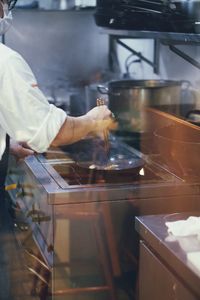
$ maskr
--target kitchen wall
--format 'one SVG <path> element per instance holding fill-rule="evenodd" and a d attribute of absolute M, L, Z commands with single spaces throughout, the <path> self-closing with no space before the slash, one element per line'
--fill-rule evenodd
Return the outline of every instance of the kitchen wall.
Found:
<path fill-rule="evenodd" d="M 169 47 L 161 44 L 160 49 L 160 57 L 159 61 L 160 67 L 159 74 L 154 74 L 153 68 L 144 62 L 131 64 L 130 69 L 130 73 L 133 78 L 139 79 L 160 78 L 164 79 L 183 80 L 188 80 L 192 82 L 195 86 L 200 88 L 200 70 L 190 64 L 169 50 Z M 149 39 L 124 39 L 123 42 L 124 42 L 138 52 L 141 52 L 143 56 L 144 56 L 153 62 L 153 40 Z M 177 45 L 177 47 L 182 50 L 193 58 L 200 61 L 200 46 L 194 45 Z M 126 72 L 125 67 L 125 61 L 128 56 L 130 52 L 122 47 L 123 46 L 118 46 L 118 54 L 120 58 L 120 65 L 123 73 Z M 137 57 L 133 55 L 132 60 L 137 59 Z"/>
<path fill-rule="evenodd" d="M 44 11 L 15 9 L 14 14 L 13 26 L 6 35 L 6 44 L 21 53 L 30 65 L 40 84 L 51 84 L 56 80 L 61 79 L 72 82 L 84 82 L 93 79 L 98 72 L 107 68 L 108 58 L 108 39 L 107 35 L 99 35 L 97 26 L 95 25 L 92 11 Z"/>
<path fill-rule="evenodd" d="M 92 11 L 55 11 L 21 10 L 14 10 L 14 17 L 13 26 L 8 33 L 6 37 L 6 44 L 19 51 L 31 66 L 39 81 L 42 82 L 53 80 L 59 76 L 68 79 L 77 81 L 90 79 L 97 72 L 107 69 L 108 61 L 108 36 L 105 34 L 99 34 L 100 30 L 95 24 Z M 130 67 L 131 76 L 135 78 L 159 78 L 182 79 L 187 79 L 198 85 L 200 84 L 200 71 L 169 50 L 167 46 L 161 45 L 160 54 L 160 70 L 159 75 L 154 74 L 152 67 L 144 62 L 140 63 L 133 63 Z M 153 40 L 143 39 L 126 39 L 125 42 L 151 60 L 153 59 Z M 189 46 L 182 45 L 178 47 L 191 55 L 195 59 L 200 60 L 200 55 L 199 46 L 195 45 Z M 130 53 L 119 45 L 118 50 L 121 69 L 123 73 L 125 72 L 124 65 L 125 59 Z"/>

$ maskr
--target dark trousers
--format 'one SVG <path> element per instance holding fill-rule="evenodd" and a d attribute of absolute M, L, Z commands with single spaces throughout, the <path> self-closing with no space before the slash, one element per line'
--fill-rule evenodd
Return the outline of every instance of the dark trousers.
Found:
<path fill-rule="evenodd" d="M 0 201 L 2 202 L 4 198 L 5 192 L 5 181 L 7 170 L 8 164 L 9 148 L 9 137 L 7 134 L 6 139 L 6 148 L 4 153 L 0 162 Z"/>
<path fill-rule="evenodd" d="M 0 162 L 0 258 L 1 272 L 0 279 L 0 299 L 5 300 L 13 300 L 12 293 L 12 285 L 10 275 L 10 261 L 15 260 L 11 251 L 11 245 L 13 245 L 14 238 L 12 236 L 12 232 L 10 229 L 10 220 L 7 208 L 7 204 L 5 200 L 5 182 L 8 164 L 9 144 L 9 138 L 7 135 L 6 140 L 6 149 L 4 153 Z"/>

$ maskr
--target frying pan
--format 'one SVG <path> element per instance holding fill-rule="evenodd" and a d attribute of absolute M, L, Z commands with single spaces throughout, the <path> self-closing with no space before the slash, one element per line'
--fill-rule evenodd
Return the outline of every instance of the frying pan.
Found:
<path fill-rule="evenodd" d="M 77 165 L 80 173 L 87 175 L 89 179 L 89 183 L 115 183 L 130 182 L 137 179 L 138 178 L 140 169 L 144 166 L 144 162 L 143 160 L 139 158 L 135 158 L 131 160 L 127 159 L 118 159 L 113 157 L 108 160 L 106 164 L 102 165 L 97 165 L 92 162 L 78 162 Z"/>
<path fill-rule="evenodd" d="M 144 160 L 130 151 L 120 143 L 113 141 L 109 141 L 109 150 L 107 151 L 105 150 L 104 143 L 101 139 L 87 139 L 70 146 L 70 150 L 68 146 L 65 150 L 70 151 L 73 159 L 76 163 L 76 171 L 80 177 L 89 177 L 89 183 L 100 182 L 124 182 L 131 181 L 137 177 L 138 177 L 140 169 L 144 166 Z"/>

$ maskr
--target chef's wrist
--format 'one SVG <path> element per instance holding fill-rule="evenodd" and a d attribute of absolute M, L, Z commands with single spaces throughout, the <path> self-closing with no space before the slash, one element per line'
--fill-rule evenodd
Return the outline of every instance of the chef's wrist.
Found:
<path fill-rule="evenodd" d="M 67 121 L 68 129 L 68 138 L 67 143 L 69 143 L 73 142 L 75 131 L 75 122 L 74 117 L 72 117 L 68 116 L 66 120 Z"/>

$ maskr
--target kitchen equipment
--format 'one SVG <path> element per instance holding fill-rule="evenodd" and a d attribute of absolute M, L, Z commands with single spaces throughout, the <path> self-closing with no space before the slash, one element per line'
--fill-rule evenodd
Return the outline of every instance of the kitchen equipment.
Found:
<path fill-rule="evenodd" d="M 155 11 L 152 9 L 146 9 L 137 6 L 133 4 L 129 5 L 122 5 L 114 3 L 114 6 L 112 0 L 109 7 L 105 3 L 98 4 L 101 1 L 97 2 L 97 7 L 94 17 L 97 25 L 99 26 L 116 29 L 139 30 L 150 30 L 155 31 L 160 30 L 167 31 L 166 22 L 162 15 L 159 11 Z M 157 25 L 159 21 L 159 26 Z"/>
<path fill-rule="evenodd" d="M 15 7 L 22 9 L 37 9 L 39 6 L 39 1 L 35 0 L 20 0 L 16 3 Z"/>
<path fill-rule="evenodd" d="M 122 147 L 120 143 L 116 143 L 111 137 L 108 141 L 109 145 L 109 149 L 105 148 L 104 143 L 101 139 L 95 138 L 97 139 L 87 139 L 70 146 L 62 147 L 63 151 L 68 151 L 76 163 L 76 169 L 80 176 L 89 178 L 90 183 L 101 181 L 110 182 L 129 182 L 133 180 L 139 178 L 139 172 L 142 168 L 146 162 L 142 158 L 137 156 L 130 152 L 128 152 L 126 148 Z"/>
<path fill-rule="evenodd" d="M 108 88 L 102 87 L 104 86 L 99 86 L 99 91 L 103 94 L 108 94 L 109 98 L 109 107 L 113 113 L 114 113 L 119 124 L 118 129 L 119 132 L 137 132 L 141 133 L 148 130 L 148 125 L 145 118 L 144 109 L 147 107 L 153 107 L 158 108 L 161 110 L 180 115 L 181 91 L 182 82 L 178 81 L 166 80 L 117 80 L 115 81 L 110 81 L 108 84 Z"/>
<path fill-rule="evenodd" d="M 199 273 L 199 256 L 200 245 L 197 237 L 191 236 L 176 240 L 173 236 L 168 234 L 165 222 L 166 214 L 146 216 L 136 217 L 136 229 L 140 237 L 139 285 L 139 291 L 140 299 L 147 300 L 149 299 L 149 295 L 151 295 L 152 299 L 161 299 L 165 300 L 174 299 L 194 300 L 200 298 L 200 289 L 199 282 L 200 278 Z M 184 219 L 190 216 L 191 212 L 186 213 L 178 214 L 180 223 Z M 193 252 L 197 258 L 196 264 L 192 258 L 192 263 L 188 259 Z M 180 240 L 189 247 L 183 249 L 180 245 L 178 240 Z M 197 211 L 191 213 L 199 216 L 199 212 Z M 159 280 L 159 285 L 155 285 L 155 280 Z M 165 289 L 165 297 L 163 294 L 163 289 Z M 174 285 L 174 290 L 172 291 Z"/>
<path fill-rule="evenodd" d="M 172 170 L 183 177 L 190 178 L 197 176 L 198 178 L 200 175 L 200 162 L 199 158 L 200 148 L 200 131 L 199 127 L 192 125 L 190 126 L 194 126 L 193 131 L 190 130 L 193 128 L 187 127 L 187 122 L 183 120 L 180 124 L 180 126 L 174 125 L 170 125 L 159 129 L 155 131 L 155 142 L 159 150 L 159 152 L 164 159 L 166 163 L 170 168 Z"/>
<path fill-rule="evenodd" d="M 184 15 L 187 19 L 192 19 L 198 21 L 200 17 L 200 2 L 197 0 L 184 1 L 182 0 L 174 0 L 172 1 L 171 2 L 171 9 L 177 13 Z"/>
<path fill-rule="evenodd" d="M 114 0 L 97 0 L 97 5 L 95 15 L 94 15 L 96 23 L 99 26 L 117 29 L 138 30 L 157 31 L 172 32 L 199 33 L 199 1 L 158 1 L 160 0 L 154 1 L 148 0 L 144 1 L 138 0 L 124 0 L 120 1 Z"/>
<path fill-rule="evenodd" d="M 57 300 L 62 295 L 82 293 L 93 290 L 94 296 L 90 298 L 95 300 L 97 291 L 99 300 L 105 300 L 105 293 L 113 291 L 113 284 L 119 299 L 133 293 L 135 273 L 137 268 L 136 261 L 138 245 L 134 227 L 134 216 L 140 214 L 147 214 L 191 210 L 199 206 L 199 181 L 189 183 L 162 167 L 157 158 L 145 157 L 141 153 L 121 142 L 114 135 L 111 142 L 116 150 L 127 158 L 145 162 L 137 170 L 137 176 L 134 170 L 128 169 L 126 175 L 120 176 L 96 176 L 91 182 L 91 174 L 84 171 L 79 165 L 80 161 L 87 161 L 94 149 L 90 152 L 92 141 L 84 140 L 72 145 L 64 146 L 60 149 L 53 148 L 45 153 L 29 157 L 17 164 L 13 162 L 10 167 L 7 179 L 7 186 L 17 182 L 17 189 L 9 189 L 9 194 L 24 216 L 36 244 L 41 257 L 47 268 L 34 268 L 37 262 L 29 267 L 29 271 L 35 274 L 39 283 L 43 277 L 41 299 L 47 299 L 47 293 L 49 298 Z M 96 287 L 91 286 L 92 282 Z M 109 275 L 105 278 L 105 273 Z"/>
<path fill-rule="evenodd" d="M 144 161 L 135 159 L 131 161 L 127 161 L 123 160 L 123 166 L 120 166 L 119 162 L 112 161 L 110 164 L 108 162 L 106 166 L 100 166 L 96 165 L 91 162 L 80 163 L 78 164 L 79 170 L 82 176 L 84 175 L 88 177 L 90 182 L 93 183 L 97 181 L 101 181 L 109 183 L 115 182 L 116 183 L 128 182 L 136 179 L 139 178 L 139 172 L 142 168 L 143 166 L 143 162 Z"/>

